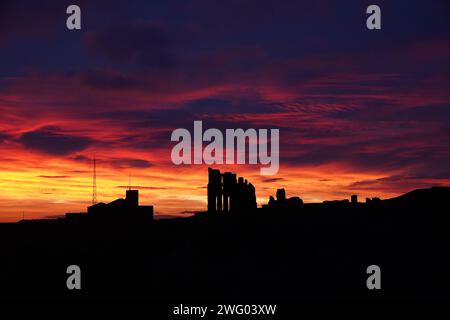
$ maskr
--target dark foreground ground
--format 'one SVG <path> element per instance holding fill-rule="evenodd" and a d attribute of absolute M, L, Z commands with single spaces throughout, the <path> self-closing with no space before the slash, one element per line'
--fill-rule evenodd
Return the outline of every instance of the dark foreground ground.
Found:
<path fill-rule="evenodd" d="M 180 219 L 154 221 L 151 225 L 109 225 L 96 226 L 85 224 L 0 224 L 1 257 L 0 272 L 0 299 L 29 299 L 89 301 L 100 299 L 132 299 L 178 303 L 274 303 L 281 302 L 315 304 L 342 301 L 355 303 L 408 301 L 427 302 L 446 301 L 450 300 L 449 263 L 449 189 L 418 192 L 375 205 L 353 205 L 306 206 L 298 212 L 248 213 L 202 216 Z M 82 272 L 82 289 L 69 291 L 66 286 L 66 267 L 73 264 L 80 265 Z M 373 264 L 381 266 L 381 290 L 368 290 L 366 286 L 366 267 Z"/>

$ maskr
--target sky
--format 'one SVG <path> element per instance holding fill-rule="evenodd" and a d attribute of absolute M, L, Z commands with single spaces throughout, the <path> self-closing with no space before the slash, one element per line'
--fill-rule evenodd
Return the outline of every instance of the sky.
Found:
<path fill-rule="evenodd" d="M 259 165 L 215 165 L 222 171 L 233 171 L 255 184 L 258 204 L 266 203 L 279 187 L 286 188 L 287 196 L 299 196 L 306 202 L 349 198 L 353 193 L 361 197 L 394 197 L 413 189 L 450 184 L 450 4 L 446 1 L 344 1 L 268 1 L 264 0 L 102 1 L 3 1 L 0 6 L 0 221 L 53 217 L 69 212 L 84 212 L 92 200 L 92 158 L 97 158 L 97 199 L 106 203 L 123 196 L 129 182 L 140 190 L 141 204 L 154 204 L 156 215 L 167 215 L 206 209 L 207 165 L 172 165 L 170 154 L 175 143 L 170 141 L 171 132 L 178 128 L 193 129 L 193 120 L 202 120 L 204 128 L 280 128 L 280 171 L 274 176 L 261 176 Z M 372 4 L 380 5 L 382 30 L 366 29 L 366 7 Z M 76 3 L 81 9 L 81 30 L 67 30 L 66 7 Z"/>

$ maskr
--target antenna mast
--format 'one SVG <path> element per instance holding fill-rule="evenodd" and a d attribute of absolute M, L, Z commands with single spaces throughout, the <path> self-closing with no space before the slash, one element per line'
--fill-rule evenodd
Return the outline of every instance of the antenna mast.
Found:
<path fill-rule="evenodd" d="M 96 177 L 96 160 L 94 157 L 93 162 L 93 182 L 92 199 L 92 205 L 95 205 L 97 202 L 97 194 Z"/>

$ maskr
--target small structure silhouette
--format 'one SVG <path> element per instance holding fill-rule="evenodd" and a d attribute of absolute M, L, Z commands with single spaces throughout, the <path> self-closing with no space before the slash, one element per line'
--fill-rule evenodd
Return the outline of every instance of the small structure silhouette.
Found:
<path fill-rule="evenodd" d="M 87 217 L 92 220 L 102 222 L 141 222 L 148 221 L 153 219 L 153 206 L 139 206 L 139 190 L 127 190 L 125 199 L 121 198 L 107 204 L 103 203 L 98 203 L 88 207 Z"/>
<path fill-rule="evenodd" d="M 295 197 L 286 198 L 286 192 L 284 188 L 280 188 L 282 189 L 277 189 L 276 196 L 276 200 L 271 196 L 270 196 L 268 204 L 263 206 L 264 210 L 276 211 L 280 211 L 291 212 L 300 209 L 303 204 L 303 200 L 299 197 L 295 196 Z"/>
<path fill-rule="evenodd" d="M 58 219 L 58 220 L 63 220 L 70 223 L 78 223 L 82 222 L 95 223 L 118 224 L 127 223 L 131 224 L 149 222 L 153 220 L 153 206 L 139 206 L 139 190 L 127 190 L 125 199 L 121 198 L 115 200 L 109 203 L 97 203 L 88 207 L 87 209 L 87 213 L 66 213 L 65 219 Z"/>
<path fill-rule="evenodd" d="M 236 178 L 236 174 L 229 172 L 222 173 L 216 169 L 208 168 L 208 183 L 207 188 L 208 212 L 222 212 L 251 211 L 257 208 L 255 189 L 255 187 L 245 179 L 245 181 L 242 177 Z"/>

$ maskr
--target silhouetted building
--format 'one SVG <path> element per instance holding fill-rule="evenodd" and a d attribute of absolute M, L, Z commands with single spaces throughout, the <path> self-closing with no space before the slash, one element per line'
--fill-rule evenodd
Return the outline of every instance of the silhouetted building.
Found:
<path fill-rule="evenodd" d="M 274 211 L 278 210 L 281 212 L 291 212 L 300 209 L 303 204 L 303 200 L 298 197 L 293 197 L 287 198 L 285 188 L 280 188 L 282 189 L 277 189 L 276 196 L 276 200 L 271 196 L 270 196 L 268 204 L 263 206 L 264 209 Z"/>
<path fill-rule="evenodd" d="M 235 174 L 230 172 L 226 172 L 222 174 L 219 170 L 208 168 L 208 183 L 207 188 L 208 212 L 215 212 L 246 211 L 253 210 L 257 208 L 255 189 L 253 185 L 241 177 L 237 179 Z"/>
<path fill-rule="evenodd" d="M 358 200 L 358 199 L 357 195 L 352 195 L 351 198 L 351 203 L 353 204 L 357 204 Z"/>
<path fill-rule="evenodd" d="M 277 202 L 281 203 L 286 201 L 286 193 L 284 188 L 280 188 L 282 189 L 277 189 L 276 195 L 277 201 Z"/>
<path fill-rule="evenodd" d="M 98 203 L 88 207 L 88 211 L 87 215 L 88 219 L 100 222 L 140 222 L 151 221 L 153 218 L 153 206 L 139 206 L 139 194 L 138 190 L 127 190 L 125 199 L 121 198 L 113 201 L 107 204 L 103 203 Z"/>
<path fill-rule="evenodd" d="M 139 206 L 139 191 L 137 190 L 132 190 L 130 189 L 126 191 L 126 196 L 125 200 L 127 201 L 129 205 L 134 207 Z"/>

